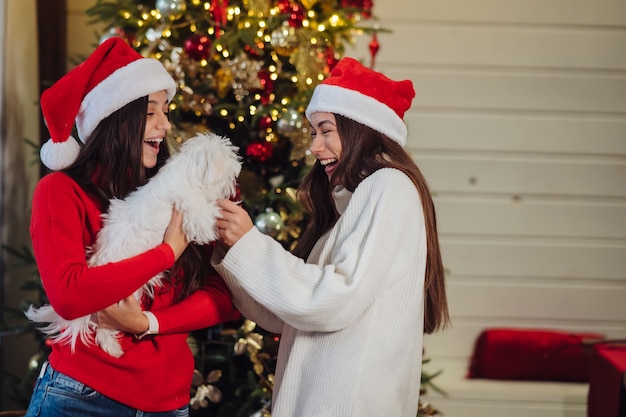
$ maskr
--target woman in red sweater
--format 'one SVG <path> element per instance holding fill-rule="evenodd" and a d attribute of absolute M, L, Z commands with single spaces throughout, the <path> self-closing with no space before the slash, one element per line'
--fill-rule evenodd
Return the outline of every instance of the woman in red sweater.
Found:
<path fill-rule="evenodd" d="M 168 116 L 169 103 L 177 86 L 159 61 L 142 57 L 121 39 L 113 38 L 104 42 L 83 62 L 42 94 L 40 103 L 52 138 L 41 149 L 41 161 L 54 172 L 42 178 L 35 189 L 32 206 L 31 237 L 39 271 L 50 305 L 67 321 L 96 312 L 100 326 L 123 331 L 120 341 L 124 354 L 118 358 L 111 356 L 91 341 L 77 340 L 74 348 L 68 343 L 53 343 L 48 362 L 42 367 L 26 416 L 188 416 L 189 393 L 195 361 L 186 341 L 189 332 L 233 319 L 235 314 L 228 289 L 209 264 L 210 248 L 188 244 L 182 230 L 181 215 L 175 211 L 161 244 L 139 255 L 117 262 L 95 267 L 88 267 L 89 248 L 94 244 L 110 199 L 122 199 L 154 175 L 170 154 L 164 137 L 171 127 Z M 155 291 L 154 298 L 137 302 L 132 294 L 163 270 L 167 273 L 165 283 Z M 71 136 L 74 120 L 82 148 Z"/>

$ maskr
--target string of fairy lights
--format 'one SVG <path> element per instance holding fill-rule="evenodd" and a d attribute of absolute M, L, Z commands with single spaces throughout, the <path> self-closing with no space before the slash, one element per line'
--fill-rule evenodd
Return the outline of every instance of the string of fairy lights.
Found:
<path fill-rule="evenodd" d="M 159 59 L 178 83 L 178 93 L 169 106 L 174 127 L 171 141 L 174 147 L 200 132 L 212 130 L 231 138 L 244 158 L 243 173 L 239 179 L 243 199 L 260 225 L 268 225 L 264 230 L 289 247 L 300 235 L 302 214 L 293 202 L 298 181 L 314 161 L 308 150 L 310 139 L 309 125 L 303 113 L 315 86 L 328 76 L 349 45 L 354 45 L 357 37 L 371 34 L 370 51 L 371 66 L 378 51 L 377 33 L 381 30 L 372 14 L 373 0 L 99 0 L 86 13 L 100 23 L 105 23 L 106 30 L 100 41 L 112 36 L 121 36 L 144 55 Z"/>

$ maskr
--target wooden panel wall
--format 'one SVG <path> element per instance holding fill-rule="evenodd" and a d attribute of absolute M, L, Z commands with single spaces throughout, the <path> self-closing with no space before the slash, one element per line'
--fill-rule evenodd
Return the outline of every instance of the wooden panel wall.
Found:
<path fill-rule="evenodd" d="M 425 339 L 426 351 L 434 367 L 452 361 L 467 363 L 477 334 L 486 327 L 547 328 L 576 331 L 598 331 L 610 337 L 626 337 L 626 205 L 626 3 L 618 0 L 581 1 L 457 0 L 398 0 L 376 3 L 375 10 L 383 26 L 393 29 L 393 35 L 381 35 L 377 66 L 392 77 L 413 79 L 418 94 L 407 117 L 410 135 L 408 147 L 430 183 L 436 201 L 444 259 L 448 272 L 448 289 L 454 328 Z"/>
<path fill-rule="evenodd" d="M 377 0 L 374 9 L 380 25 L 394 32 L 380 35 L 381 46 L 376 66 L 393 78 L 412 79 L 418 94 L 406 118 L 410 134 L 408 148 L 428 179 L 436 199 L 444 260 L 449 271 L 448 288 L 454 328 L 444 333 L 426 338 L 426 351 L 434 366 L 447 360 L 466 361 L 479 330 L 494 326 L 526 327 L 600 331 L 611 337 L 626 337 L 626 113 L 626 3 L 622 0 L 447 0 Z M 68 0 L 69 54 L 89 53 L 96 39 L 82 12 L 87 2 Z M 368 39 L 361 37 L 347 54 L 369 62 Z"/>

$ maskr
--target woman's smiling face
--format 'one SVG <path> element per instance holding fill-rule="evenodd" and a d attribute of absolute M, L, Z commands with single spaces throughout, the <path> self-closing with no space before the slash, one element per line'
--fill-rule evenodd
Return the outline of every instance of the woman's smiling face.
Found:
<path fill-rule="evenodd" d="M 324 168 L 329 180 L 341 156 L 342 150 L 342 144 L 337 129 L 335 117 L 333 113 L 317 112 L 310 115 L 311 132 L 312 142 L 311 140 L 310 150 L 316 157 Z"/>
<path fill-rule="evenodd" d="M 157 157 L 161 143 L 165 138 L 167 132 L 172 128 L 169 119 L 169 106 L 165 90 L 153 93 L 148 96 L 148 103 L 146 124 L 142 152 L 142 162 L 145 168 L 153 168 L 157 162 Z"/>

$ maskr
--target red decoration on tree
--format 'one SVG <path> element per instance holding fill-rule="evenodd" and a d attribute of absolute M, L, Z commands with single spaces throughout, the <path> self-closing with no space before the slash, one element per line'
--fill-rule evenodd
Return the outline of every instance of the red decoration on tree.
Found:
<path fill-rule="evenodd" d="M 290 16 L 288 20 L 289 25 L 294 28 L 301 27 L 305 16 L 305 13 L 303 7 L 296 3 L 292 3 L 288 12 Z"/>
<path fill-rule="evenodd" d="M 271 144 L 266 142 L 260 142 L 258 143 L 253 143 L 247 146 L 246 152 L 246 156 L 257 162 L 262 162 L 266 161 L 271 158 L 273 153 L 273 149 Z"/>
<path fill-rule="evenodd" d="M 249 44 L 245 44 L 243 47 L 244 50 L 250 57 L 257 58 L 261 56 L 261 53 L 257 52 L 259 51 Z M 255 45 L 255 46 L 262 50 L 263 48 L 264 50 L 264 45 L 263 43 L 259 43 Z"/>
<path fill-rule="evenodd" d="M 274 122 L 271 116 L 267 115 L 268 116 L 261 117 L 258 125 L 261 130 L 266 130 L 272 126 Z"/>
<path fill-rule="evenodd" d="M 227 12 L 229 0 L 212 0 L 210 4 L 209 11 L 212 15 L 214 20 L 216 23 L 216 37 L 219 38 L 221 30 L 227 23 Z"/>
<path fill-rule="evenodd" d="M 360 14 L 366 18 L 370 18 L 372 13 L 373 5 L 373 0 L 341 0 L 341 8 L 351 8 L 360 9 Z"/>
<path fill-rule="evenodd" d="M 331 47 L 327 47 L 325 51 L 325 62 L 326 60 L 325 72 L 328 74 L 332 71 L 339 61 L 335 55 L 335 50 Z"/>
<path fill-rule="evenodd" d="M 277 2 L 277 6 L 279 10 L 280 14 L 288 13 L 291 11 L 290 8 L 290 0 L 280 0 Z"/>
<path fill-rule="evenodd" d="M 289 0 L 278 0 L 277 5 L 279 14 L 284 15 L 289 15 L 287 20 L 288 24 L 292 27 L 301 27 L 303 21 L 305 17 L 305 11 L 302 5 L 297 2 L 293 2 L 293 3 Z"/>
<path fill-rule="evenodd" d="M 261 86 L 261 98 L 260 100 L 263 105 L 266 105 L 270 103 L 270 98 L 274 87 L 274 83 L 272 79 L 271 80 L 271 75 L 269 71 L 263 70 L 258 73 Z"/>
<path fill-rule="evenodd" d="M 194 34 L 184 42 L 184 50 L 187 55 L 191 58 L 197 60 L 207 59 L 209 57 L 211 45 L 211 39 L 206 35 Z"/>
<path fill-rule="evenodd" d="M 371 63 L 370 68 L 374 69 L 375 65 L 375 59 L 378 52 L 380 48 L 380 44 L 378 42 L 377 38 L 377 34 L 375 31 L 372 36 L 372 39 L 369 44 L 369 48 L 371 56 Z"/>

